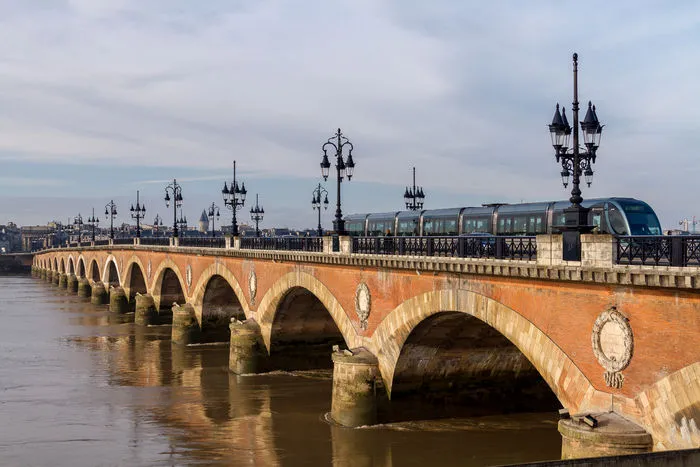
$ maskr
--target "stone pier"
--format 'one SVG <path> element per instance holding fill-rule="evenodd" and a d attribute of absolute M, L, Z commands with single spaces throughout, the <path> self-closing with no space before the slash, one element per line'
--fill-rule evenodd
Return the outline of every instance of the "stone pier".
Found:
<path fill-rule="evenodd" d="M 354 350 L 335 351 L 331 356 L 334 364 L 331 412 L 331 418 L 340 425 L 354 427 L 377 424 L 377 408 L 376 385 L 379 374 L 378 361 L 376 357 L 364 348 L 352 349 Z"/>
<path fill-rule="evenodd" d="M 123 288 L 119 287 L 111 287 L 109 297 L 109 308 L 111 312 L 123 314 L 129 312 L 129 305 L 127 297 Z"/>
<path fill-rule="evenodd" d="M 196 318 L 194 307 L 190 304 L 179 305 L 175 304 L 172 309 L 172 331 L 171 335 L 173 343 L 182 345 L 186 345 L 199 342 L 201 331 L 199 324 Z"/>
<path fill-rule="evenodd" d="M 109 304 L 109 295 L 102 282 L 96 282 L 92 284 L 91 293 L 91 303 L 98 305 Z"/>
<path fill-rule="evenodd" d="M 77 293 L 79 297 L 86 298 L 90 298 L 92 289 L 88 279 L 83 277 L 79 279 Z"/>
<path fill-rule="evenodd" d="M 150 325 L 156 323 L 158 316 L 153 297 L 149 294 L 141 294 L 137 293 L 135 299 L 135 323 L 138 325 Z"/>
<path fill-rule="evenodd" d="M 590 414 L 598 425 L 594 427 L 586 424 L 582 416 L 575 416 L 571 418 L 560 420 L 558 427 L 559 431 L 562 436 L 562 459 L 568 459 L 636 454 L 652 451 L 652 436 L 641 427 L 613 412 Z"/>
<path fill-rule="evenodd" d="M 78 278 L 73 274 L 71 274 L 67 276 L 67 288 L 70 292 L 75 293 L 77 292 L 78 288 Z"/>
<path fill-rule="evenodd" d="M 253 320 L 250 319 L 245 321 L 232 320 L 229 326 L 231 332 L 230 341 L 229 370 L 238 375 L 259 373 L 267 370 L 268 358 L 268 353 L 265 347 L 259 325 Z"/>
<path fill-rule="evenodd" d="M 57 284 L 59 288 L 66 288 L 67 284 L 67 275 L 64 273 L 59 273 L 58 277 Z"/>

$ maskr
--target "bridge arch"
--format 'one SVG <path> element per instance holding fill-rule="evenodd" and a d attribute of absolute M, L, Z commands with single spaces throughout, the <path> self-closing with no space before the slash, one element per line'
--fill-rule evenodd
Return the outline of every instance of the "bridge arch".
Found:
<path fill-rule="evenodd" d="M 82 254 L 78 258 L 77 262 L 76 275 L 78 278 L 82 278 L 86 277 L 86 273 L 85 260 Z"/>
<path fill-rule="evenodd" d="M 110 254 L 105 262 L 104 269 L 102 275 L 102 281 L 107 288 L 112 287 L 117 287 L 122 284 L 121 275 L 118 267 L 116 258 Z"/>
<path fill-rule="evenodd" d="M 264 342 L 272 359 L 277 354 L 284 352 L 290 354 L 290 360 L 303 359 L 302 351 L 309 355 L 309 366 L 321 361 L 330 365 L 331 346 L 335 344 L 353 347 L 357 346 L 358 338 L 351 322 L 340 303 L 325 285 L 312 275 L 301 271 L 295 271 L 286 274 L 276 281 L 262 298 L 255 316 L 260 326 Z M 306 342 L 303 347 L 298 344 L 299 340 Z M 291 338 L 297 342 L 286 342 Z M 295 357 L 294 352 L 300 353 Z M 280 365 L 287 365 L 282 361 Z"/>
<path fill-rule="evenodd" d="M 61 257 L 59 265 L 59 272 L 65 274 L 65 262 L 63 257 Z"/>
<path fill-rule="evenodd" d="M 67 274 L 71 275 L 75 274 L 75 269 L 73 257 L 72 255 L 69 255 L 68 260 L 68 267 Z"/>
<path fill-rule="evenodd" d="M 225 315 L 242 320 L 250 315 L 250 309 L 243 290 L 234 274 L 225 266 L 219 262 L 215 262 L 205 269 L 200 276 L 193 293 L 192 303 L 198 322 L 204 331 L 205 320 L 211 311 L 218 315 Z M 225 335 L 231 334 L 227 323 L 222 322 L 221 326 L 225 324 Z M 222 310 L 222 306 L 226 308 L 228 304 L 227 310 Z"/>
<path fill-rule="evenodd" d="M 167 258 L 161 261 L 153 276 L 151 287 L 151 294 L 153 297 L 156 309 L 162 310 L 170 310 L 173 302 L 180 304 L 186 303 L 185 286 L 185 281 L 177 265 L 171 259 Z"/>
<path fill-rule="evenodd" d="M 148 289 L 144 272 L 146 269 L 138 256 L 134 255 L 128 260 L 125 270 L 123 286 L 125 292 L 130 302 L 133 302 L 137 293 L 142 294 L 148 294 Z"/>
<path fill-rule="evenodd" d="M 388 392 L 392 392 L 398 363 L 404 346 L 412 333 L 427 319 L 448 312 L 464 313 L 484 323 L 494 329 L 514 345 L 537 370 L 562 405 L 573 411 L 584 409 L 596 392 L 591 383 L 568 355 L 563 352 L 544 332 L 516 311 L 491 298 L 471 291 L 460 289 L 450 289 L 425 293 L 407 300 L 393 310 L 382 322 L 373 334 L 370 347 L 378 358 L 380 372 Z"/>
<path fill-rule="evenodd" d="M 94 283 L 101 282 L 100 268 L 96 258 L 93 258 L 90 264 L 89 276 L 90 280 Z"/>
<path fill-rule="evenodd" d="M 54 257 L 53 260 L 52 267 L 52 271 L 57 272 L 58 270 L 58 262 L 57 257 Z"/>

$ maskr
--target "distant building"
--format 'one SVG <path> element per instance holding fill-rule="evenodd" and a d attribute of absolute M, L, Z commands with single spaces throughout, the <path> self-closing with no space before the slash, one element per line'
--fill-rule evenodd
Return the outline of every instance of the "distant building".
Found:
<path fill-rule="evenodd" d="M 206 210 L 203 210 L 199 220 L 198 227 L 199 225 L 199 232 L 203 233 L 207 233 L 209 229 L 209 219 L 207 215 Z"/>

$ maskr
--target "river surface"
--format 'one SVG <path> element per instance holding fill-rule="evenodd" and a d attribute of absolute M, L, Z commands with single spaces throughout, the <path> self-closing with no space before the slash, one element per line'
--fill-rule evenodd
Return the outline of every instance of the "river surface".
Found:
<path fill-rule="evenodd" d="M 228 373 L 228 347 L 221 345 L 179 347 L 171 344 L 169 326 L 140 327 L 128 321 L 134 317 L 110 314 L 106 306 L 95 306 L 44 281 L 27 276 L 0 276 L 0 466 L 169 466 L 173 465 L 282 466 L 478 466 L 506 464 L 560 458 L 561 440 L 556 427 L 556 413 L 525 414 L 397 423 L 357 429 L 336 428 L 324 420 L 331 401 L 331 374 L 327 372 L 274 373 L 242 377 Z"/>

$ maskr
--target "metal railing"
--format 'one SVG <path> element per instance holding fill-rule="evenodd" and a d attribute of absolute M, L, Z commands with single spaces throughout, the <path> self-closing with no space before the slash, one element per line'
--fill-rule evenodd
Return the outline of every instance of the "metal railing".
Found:
<path fill-rule="evenodd" d="M 536 237 L 520 236 L 426 236 L 422 237 L 352 237 L 352 253 L 371 254 L 443 257 L 533 260 L 537 257 Z"/>
<path fill-rule="evenodd" d="M 135 239 L 131 238 L 116 238 L 112 240 L 112 244 L 115 245 L 133 245 Z"/>
<path fill-rule="evenodd" d="M 184 247 L 216 248 L 225 248 L 225 237 L 180 237 L 179 240 L 179 246 Z"/>
<path fill-rule="evenodd" d="M 675 266 L 679 267 L 688 266 L 700 266 L 700 236 L 617 236 L 616 264 L 630 265 Z"/>
<path fill-rule="evenodd" d="M 170 237 L 142 237 L 140 240 L 140 245 L 159 246 L 170 246 Z"/>
<path fill-rule="evenodd" d="M 245 249 L 272 250 L 305 251 L 318 252 L 323 251 L 323 237 L 241 237 L 240 242 L 240 248 Z"/>

